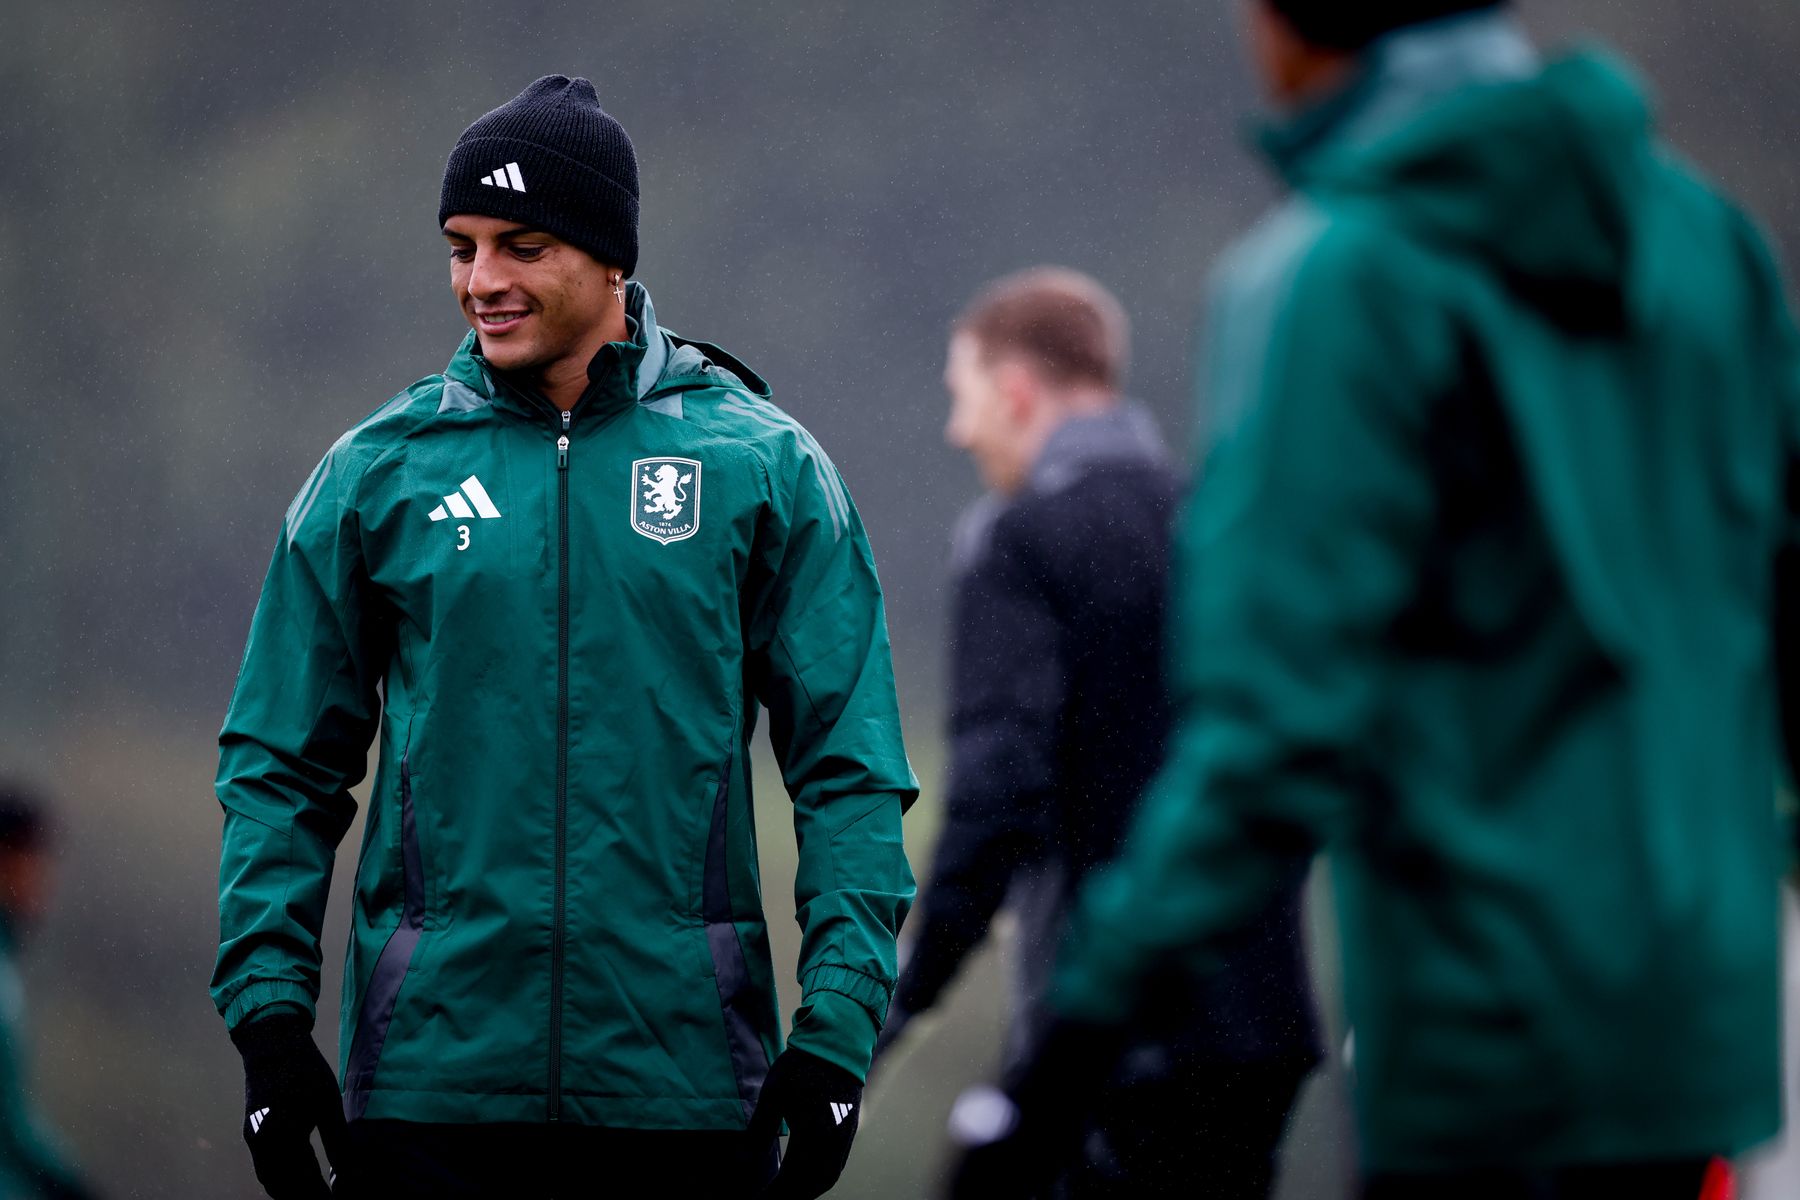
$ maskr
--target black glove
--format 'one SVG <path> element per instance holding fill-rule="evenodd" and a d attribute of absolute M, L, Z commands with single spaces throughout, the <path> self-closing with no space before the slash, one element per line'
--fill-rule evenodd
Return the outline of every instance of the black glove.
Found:
<path fill-rule="evenodd" d="M 1126 1043 L 1121 1029 L 1061 1020 L 1049 1026 L 1031 1057 L 1005 1092 L 989 1087 L 972 1089 L 959 1098 L 951 1114 L 951 1139 L 963 1149 L 952 1170 L 946 1193 L 949 1200 L 1024 1200 L 1044 1196 L 1081 1151 L 1087 1123 Z"/>
<path fill-rule="evenodd" d="M 329 1163 L 335 1168 L 343 1164 L 348 1139 L 336 1075 L 312 1040 L 310 1020 L 298 1014 L 282 1012 L 241 1024 L 231 1035 L 242 1056 L 245 1070 L 246 1113 L 242 1132 L 251 1153 L 257 1178 L 271 1200 L 328 1200 L 332 1192 L 321 1171 L 311 1143 L 311 1132 L 317 1127 Z"/>
<path fill-rule="evenodd" d="M 776 1138 L 784 1118 L 790 1130 L 788 1147 L 778 1172 L 762 1195 L 763 1200 L 812 1200 L 825 1194 L 837 1181 L 846 1164 L 859 1120 L 863 1086 L 851 1073 L 810 1053 L 790 1047 L 774 1059 L 747 1128 L 753 1144 L 764 1144 Z"/>

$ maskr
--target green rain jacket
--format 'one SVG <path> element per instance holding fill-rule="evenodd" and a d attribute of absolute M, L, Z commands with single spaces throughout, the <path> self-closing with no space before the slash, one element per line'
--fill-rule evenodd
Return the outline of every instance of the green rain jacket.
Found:
<path fill-rule="evenodd" d="M 763 381 L 720 350 L 659 330 L 646 292 L 634 282 L 627 299 L 633 341 L 605 346 L 589 369 L 591 385 L 568 419 L 489 369 L 470 334 L 443 374 L 415 383 L 337 441 L 291 505 L 277 544 L 223 732 L 217 790 L 224 809 L 220 950 L 211 992 L 229 1026 L 280 1004 L 312 1012 L 319 983 L 320 933 L 335 848 L 350 826 L 369 745 L 379 730 L 380 752 L 354 891 L 339 1043 L 347 1116 L 443 1122 L 565 1121 L 633 1129 L 742 1128 L 781 1035 L 760 892 L 747 749 L 761 703 L 795 811 L 801 995 L 791 1042 L 861 1076 L 895 980 L 895 934 L 915 891 L 901 841 L 901 814 L 918 790 L 903 750 L 881 594 L 865 533 L 837 470 L 805 430 L 770 402 Z"/>
<path fill-rule="evenodd" d="M 1157 968 L 1208 969 L 1208 948 L 1257 909 L 1294 856 L 1324 845 L 1333 858 L 1364 1165 L 1381 1171 L 1657 1159 L 1737 1151 L 1778 1128 L 1777 695 L 1771 628 L 1774 562 L 1792 528 L 1783 488 L 1800 386 L 1778 274 L 1751 224 L 1654 141 L 1639 90 L 1605 58 L 1584 53 L 1542 66 L 1511 22 L 1489 16 L 1418 29 L 1381 44 L 1351 92 L 1273 144 L 1297 195 L 1221 264 L 1202 385 L 1210 448 L 1179 538 L 1172 675 L 1182 716 L 1167 763 L 1120 865 L 1086 893 L 1055 993 L 1067 1014 L 1123 1020 Z"/>

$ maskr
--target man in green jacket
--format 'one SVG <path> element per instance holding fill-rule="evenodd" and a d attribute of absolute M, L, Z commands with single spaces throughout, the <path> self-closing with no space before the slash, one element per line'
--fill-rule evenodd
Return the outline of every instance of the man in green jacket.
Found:
<path fill-rule="evenodd" d="M 1293 116 L 1267 143 L 1294 196 L 1224 260 L 1212 299 L 1201 418 L 1209 446 L 1180 537 L 1171 634 L 1178 732 L 1121 861 L 1085 891 L 1056 978 L 1055 1003 L 1065 1020 L 989 1133 L 1003 1136 L 964 1162 L 964 1193 L 1056 1126 L 1110 1029 L 1130 1019 L 1156 970 L 1208 970 L 1222 938 L 1256 912 L 1297 855 L 1332 854 L 1367 1194 L 1372 1197 L 1698 1197 L 1709 1158 L 1750 1147 L 1778 1129 L 1777 882 L 1785 860 L 1775 812 L 1778 754 L 1777 565 L 1796 543 L 1788 486 L 1800 400 L 1800 361 L 1776 269 L 1751 222 L 1656 141 L 1638 85 L 1603 56 L 1542 60 L 1503 7 L 1487 0 L 1255 0 L 1248 7 L 1259 69 Z"/>
<path fill-rule="evenodd" d="M 914 894 L 899 823 L 917 788 L 903 751 L 881 595 L 864 529 L 833 463 L 738 359 L 662 329 L 636 281 L 638 190 L 635 151 L 585 79 L 548 76 L 470 126 L 449 156 L 439 209 L 454 290 L 471 330 L 443 373 L 416 382 L 341 437 L 294 499 L 280 533 L 221 740 L 218 794 L 224 807 L 220 947 L 212 994 L 246 1060 L 246 1141 L 273 1197 L 327 1195 L 308 1137 L 317 1126 L 344 1196 L 755 1195 L 774 1173 L 779 1127 L 792 1134 L 770 1197 L 822 1195 L 841 1172 L 859 1116 L 861 1085 L 895 977 L 895 934 Z M 760 703 L 795 806 L 801 1002 L 785 1052 L 760 897 L 747 752 Z M 355 885 L 339 1039 L 341 1086 L 311 1041 L 327 886 L 372 739 L 381 746 Z"/>

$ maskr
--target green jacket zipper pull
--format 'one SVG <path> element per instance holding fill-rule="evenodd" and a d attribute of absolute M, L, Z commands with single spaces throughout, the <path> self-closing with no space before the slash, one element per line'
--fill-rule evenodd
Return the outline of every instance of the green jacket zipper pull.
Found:
<path fill-rule="evenodd" d="M 570 441 L 568 434 L 572 421 L 572 412 L 564 411 L 561 415 L 562 427 L 564 432 L 557 442 L 557 465 L 559 470 L 565 470 L 567 466 Z"/>

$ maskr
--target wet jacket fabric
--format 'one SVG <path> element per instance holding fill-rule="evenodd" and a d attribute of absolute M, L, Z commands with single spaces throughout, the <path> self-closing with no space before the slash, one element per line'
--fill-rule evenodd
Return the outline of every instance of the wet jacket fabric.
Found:
<path fill-rule="evenodd" d="M 1182 484 L 1147 413 L 1123 406 L 1103 414 L 1069 419 L 1048 440 L 1019 496 L 985 498 L 967 514 L 957 533 L 949 768 L 944 821 L 895 1000 L 911 1013 L 928 1010 L 986 932 L 1003 899 L 1019 923 L 1017 1002 L 1010 1048 L 1014 1058 L 1036 1043 L 1047 1018 L 1042 996 L 1075 890 L 1095 867 L 1115 857 L 1142 792 L 1161 764 L 1171 721 L 1163 672 L 1163 629 L 1171 527 Z M 1201 995 L 1170 1004 L 1164 1032 L 1195 1054 L 1241 1060 L 1314 1057 L 1316 1051 L 1299 928 L 1298 872 Z"/>
<path fill-rule="evenodd" d="M 1348 92 L 1271 143 L 1296 195 L 1225 260 L 1216 284 L 1202 385 L 1209 454 L 1180 531 L 1172 614 L 1175 745 L 1118 866 L 1087 891 L 1056 987 L 1062 1009 L 1096 1019 L 1124 1018 L 1150 965 L 1180 957 L 1203 968 L 1209 947 L 1262 903 L 1290 855 L 1324 846 L 1333 858 L 1363 1160 L 1372 1171 L 1672 1159 L 1741 1150 L 1778 1129 L 1776 662 L 1772 649 L 1773 564 L 1793 535 L 1784 488 L 1800 379 L 1778 276 L 1752 224 L 1656 141 L 1638 86 L 1606 57 L 1584 53 L 1541 64 L 1509 20 L 1485 16 L 1411 30 L 1379 45 Z"/>
<path fill-rule="evenodd" d="M 631 342 L 605 346 L 589 367 L 590 387 L 568 418 L 489 368 L 470 335 L 443 373 L 417 382 L 342 437 L 292 503 L 279 538 L 222 735 L 218 793 L 225 810 L 219 954 L 212 995 L 230 1025 L 278 1004 L 313 1011 L 328 879 L 372 738 L 381 748 L 354 891 L 339 1043 L 348 1116 L 442 1122 L 547 1121 L 652 1129 L 741 1129 L 782 1036 L 758 879 L 747 750 L 761 702 L 795 810 L 801 996 L 792 1043 L 862 1073 L 895 979 L 894 936 L 913 895 L 899 823 L 917 788 L 903 751 L 881 595 L 868 543 L 843 481 L 816 441 L 769 400 L 767 385 L 725 352 L 660 330 L 644 289 L 630 285 Z"/>
<path fill-rule="evenodd" d="M 12 929 L 0 918 L 0 1200 L 41 1200 L 83 1197 L 90 1194 L 57 1137 L 46 1128 L 28 1095 L 26 1063 L 30 1049 L 26 1032 L 26 995 L 15 959 Z"/>

